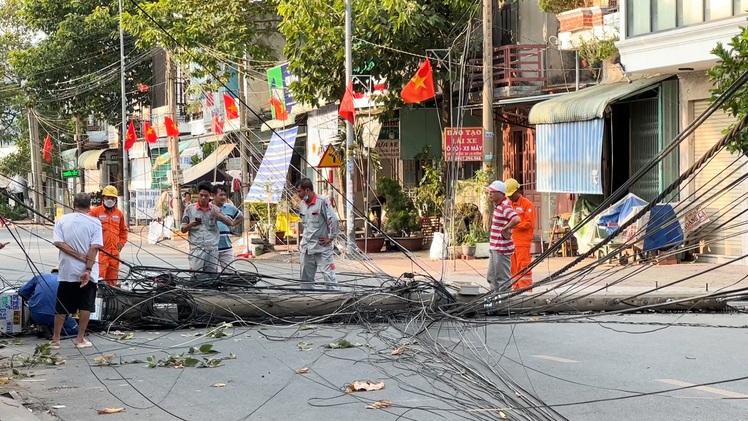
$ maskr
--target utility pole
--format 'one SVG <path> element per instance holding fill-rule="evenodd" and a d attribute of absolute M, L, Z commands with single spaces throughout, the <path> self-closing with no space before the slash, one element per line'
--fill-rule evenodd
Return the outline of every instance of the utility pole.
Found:
<path fill-rule="evenodd" d="M 239 96 L 240 100 L 239 113 L 239 131 L 238 135 L 240 150 L 241 172 L 242 194 L 242 210 L 244 215 L 248 215 L 248 211 L 244 203 L 249 190 L 249 161 L 251 157 L 249 150 L 250 136 L 245 136 L 242 130 L 245 126 L 246 118 L 246 109 L 241 103 L 248 103 L 248 99 L 246 95 L 247 90 L 245 84 L 246 83 L 244 66 L 248 65 L 247 61 L 243 59 L 238 73 L 239 81 Z M 249 232 L 252 227 L 252 222 L 250 217 L 244 217 L 244 232 Z"/>
<path fill-rule="evenodd" d="M 43 210 L 43 199 L 40 190 L 42 187 L 39 139 L 37 120 L 33 110 L 31 108 L 28 113 L 30 141 L 31 169 L 32 182 L 33 186 L 32 191 L 34 214 L 33 219 L 36 224 L 41 222 L 40 216 Z"/>
<path fill-rule="evenodd" d="M 347 250 L 352 253 L 355 249 L 355 235 L 354 202 L 354 156 L 353 152 L 354 144 L 354 127 L 352 123 L 346 120 L 346 224 Z M 352 73 L 353 69 L 352 58 L 352 11 L 351 0 L 346 0 L 345 27 L 345 54 L 346 90 L 352 82 Z"/>
<path fill-rule="evenodd" d="M 130 213 L 129 183 L 129 164 L 128 153 L 125 147 L 126 142 L 127 120 L 127 102 L 125 80 L 125 62 L 124 41 L 123 18 L 123 0 L 119 0 L 119 24 L 120 46 L 120 57 L 121 61 L 120 72 L 121 94 L 121 127 L 122 163 L 123 196 L 122 205 L 122 210 L 126 226 L 129 230 Z"/>
<path fill-rule="evenodd" d="M 75 168 L 77 168 L 79 172 L 79 176 L 73 179 L 74 180 L 73 193 L 82 192 L 84 191 L 85 182 L 84 173 L 85 169 L 79 167 L 77 160 L 79 156 L 83 153 L 83 147 L 81 128 L 82 124 L 80 116 L 76 116 L 75 121 L 75 139 L 77 152 L 76 157 Z M 72 201 L 68 204 L 72 207 Z"/>
<path fill-rule="evenodd" d="M 493 0 L 482 0 L 483 10 L 483 62 L 482 121 L 484 132 L 484 137 L 483 152 L 484 150 L 483 170 L 491 173 L 493 169 L 493 161 L 502 157 L 494 157 L 494 144 L 495 140 L 494 131 L 493 100 L 493 48 L 492 31 L 493 25 L 492 21 L 493 5 Z M 492 212 L 493 205 L 485 200 L 482 207 L 484 225 L 490 222 L 490 216 Z M 498 171 L 493 171 L 493 180 L 499 176 Z"/>
<path fill-rule="evenodd" d="M 173 207 L 172 209 L 174 218 L 175 227 L 180 226 L 182 214 L 181 187 L 180 185 L 181 179 L 181 172 L 179 164 L 179 148 L 178 146 L 179 140 L 178 136 L 168 137 L 168 150 L 171 160 Z M 170 54 L 167 51 L 166 56 L 167 103 L 169 109 L 168 114 L 176 126 L 178 126 L 177 113 L 175 65 Z"/>

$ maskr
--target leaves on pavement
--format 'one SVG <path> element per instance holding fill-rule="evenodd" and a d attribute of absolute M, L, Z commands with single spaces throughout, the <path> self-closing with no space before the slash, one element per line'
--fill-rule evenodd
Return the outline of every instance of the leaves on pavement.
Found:
<path fill-rule="evenodd" d="M 366 409 L 379 409 L 388 408 L 392 406 L 391 402 L 387 400 L 381 400 L 374 402 L 371 404 L 366 406 Z"/>
<path fill-rule="evenodd" d="M 122 412 L 126 411 L 124 407 L 116 407 L 118 408 L 112 407 L 106 407 L 108 408 L 101 409 L 97 409 L 97 413 L 100 414 L 113 414 Z"/>
<path fill-rule="evenodd" d="M 376 382 L 376 383 L 369 380 L 358 380 L 350 384 L 345 385 L 345 392 L 348 393 L 363 391 L 375 391 L 383 389 L 385 386 L 384 381 Z"/>

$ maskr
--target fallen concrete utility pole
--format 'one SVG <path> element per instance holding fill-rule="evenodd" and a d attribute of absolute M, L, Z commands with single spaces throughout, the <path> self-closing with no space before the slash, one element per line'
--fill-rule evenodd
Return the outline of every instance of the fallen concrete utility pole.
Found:
<path fill-rule="evenodd" d="M 457 300 L 466 304 L 466 311 L 489 315 L 510 315 L 514 314 L 533 315 L 545 313 L 612 312 L 662 311 L 722 311 L 728 308 L 727 299 L 707 296 L 703 294 L 684 292 L 672 292 L 656 291 L 639 295 L 629 292 L 610 292 L 590 294 L 589 292 L 582 292 L 550 296 L 553 292 L 540 295 L 517 295 L 506 298 L 494 297 L 482 299 L 463 293 L 456 296 Z M 734 297 L 729 300 L 734 302 Z"/>

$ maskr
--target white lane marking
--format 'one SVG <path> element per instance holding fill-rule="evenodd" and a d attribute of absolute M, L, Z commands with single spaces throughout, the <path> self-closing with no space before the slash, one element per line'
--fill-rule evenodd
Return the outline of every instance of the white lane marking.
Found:
<path fill-rule="evenodd" d="M 579 361 L 572 360 L 563 358 L 546 355 L 531 355 L 536 358 L 543 359 L 556 362 L 565 363 L 578 363 Z"/>
<path fill-rule="evenodd" d="M 727 397 L 732 398 L 744 399 L 748 399 L 748 395 L 717 388 L 708 386 L 697 386 L 694 384 L 671 379 L 655 379 L 656 381 L 680 387 L 688 387 L 705 392 Z"/>

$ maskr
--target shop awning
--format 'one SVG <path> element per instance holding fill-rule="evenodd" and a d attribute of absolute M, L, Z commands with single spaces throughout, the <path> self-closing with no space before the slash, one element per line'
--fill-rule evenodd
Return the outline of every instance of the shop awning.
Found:
<path fill-rule="evenodd" d="M 192 139 L 179 142 L 178 147 L 180 155 L 187 149 L 194 145 L 200 144 L 199 143 L 198 139 Z M 170 161 L 171 157 L 169 151 L 158 156 L 155 161 L 153 168 L 156 169 L 157 167 L 167 163 Z"/>
<path fill-rule="evenodd" d="M 78 166 L 83 169 L 88 170 L 96 170 L 100 168 L 98 166 L 100 158 L 103 153 L 113 149 L 99 149 L 93 150 L 86 151 L 80 154 L 78 158 Z"/>
<path fill-rule="evenodd" d="M 602 153 L 604 122 L 603 118 L 586 121 L 551 124 L 537 124 L 536 129 L 536 163 L 537 191 L 542 192 L 586 194 L 603 194 L 602 183 Z"/>
<path fill-rule="evenodd" d="M 71 149 L 63 150 L 60 154 L 62 163 L 64 169 L 74 169 L 78 168 L 77 152 L 77 148 L 73 148 Z"/>
<path fill-rule="evenodd" d="M 213 153 L 212 153 L 197 164 L 183 171 L 184 181 L 183 179 L 183 184 L 190 184 L 204 175 L 206 175 L 216 169 L 217 166 L 227 159 L 230 154 L 232 153 L 236 146 L 236 145 L 232 143 L 230 144 L 220 144 Z"/>
<path fill-rule="evenodd" d="M 630 83 L 626 81 L 614 83 L 597 85 L 566 94 L 561 95 L 534 105 L 529 114 L 529 124 L 550 124 L 586 121 L 604 117 L 606 109 L 610 104 L 654 88 L 660 82 L 671 77 L 673 75 L 665 75 L 656 77 L 636 80 Z"/>

